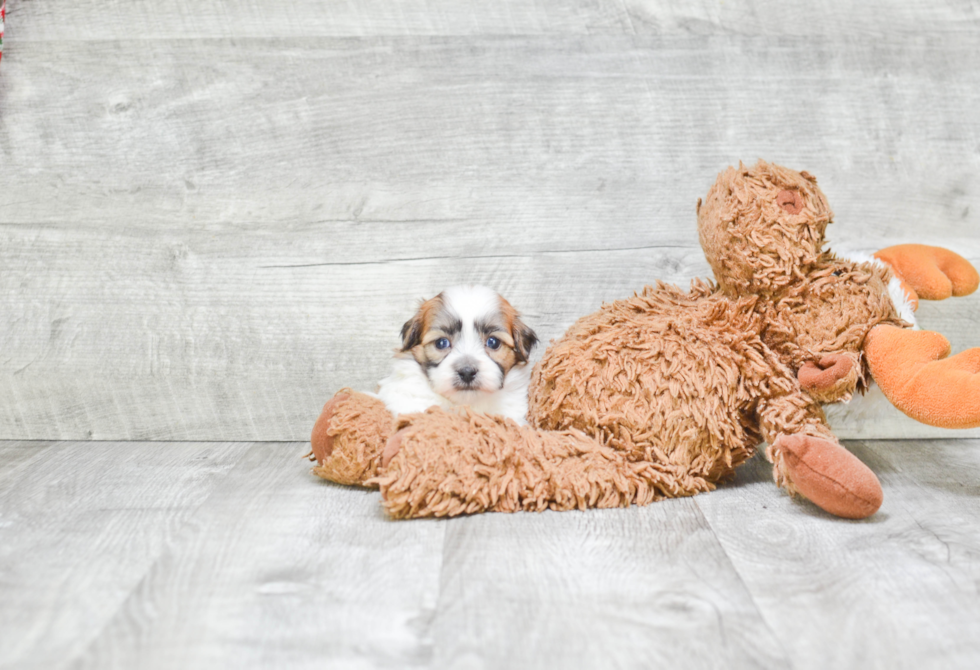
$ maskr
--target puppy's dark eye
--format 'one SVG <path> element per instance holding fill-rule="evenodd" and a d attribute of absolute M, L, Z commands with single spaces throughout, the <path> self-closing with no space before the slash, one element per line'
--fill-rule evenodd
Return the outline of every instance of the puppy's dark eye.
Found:
<path fill-rule="evenodd" d="M 440 350 L 445 350 L 451 346 L 450 340 L 444 337 L 439 339 L 435 343 L 436 348 Z"/>
<path fill-rule="evenodd" d="M 501 343 L 499 339 L 491 336 L 487 339 L 486 344 L 487 347 L 493 350 L 499 349 Z"/>

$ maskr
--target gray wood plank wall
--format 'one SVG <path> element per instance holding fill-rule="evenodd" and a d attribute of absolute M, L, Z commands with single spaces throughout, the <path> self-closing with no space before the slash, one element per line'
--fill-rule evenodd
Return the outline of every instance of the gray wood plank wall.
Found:
<path fill-rule="evenodd" d="M 838 217 L 829 234 L 834 248 L 869 249 L 910 241 L 950 246 L 980 265 L 980 11 L 976 2 L 604 2 L 290 2 L 104 2 L 55 0 L 10 3 L 0 87 L 0 439 L 303 440 L 322 403 L 341 385 L 369 389 L 384 373 L 399 328 L 418 299 L 460 282 L 493 285 L 522 310 L 546 341 L 605 301 L 623 297 L 657 279 L 683 283 L 708 273 L 694 230 L 694 204 L 726 164 L 762 157 L 817 174 Z M 957 350 L 979 344 L 980 296 L 922 307 L 922 325 L 946 333 Z M 892 411 L 837 426 L 841 437 L 957 435 L 919 426 Z"/>

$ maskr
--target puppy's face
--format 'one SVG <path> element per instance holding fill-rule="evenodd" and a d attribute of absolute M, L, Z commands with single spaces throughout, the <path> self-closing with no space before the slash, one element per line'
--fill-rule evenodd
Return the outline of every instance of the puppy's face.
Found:
<path fill-rule="evenodd" d="M 531 350 L 537 341 L 536 334 L 521 321 L 517 312 L 509 303 L 489 288 L 478 286 L 462 286 L 449 289 L 422 304 L 416 314 L 402 328 L 402 353 L 413 357 L 425 372 L 433 389 L 442 396 L 462 404 L 475 393 L 493 393 L 502 389 L 506 375 L 514 366 L 526 364 Z"/>

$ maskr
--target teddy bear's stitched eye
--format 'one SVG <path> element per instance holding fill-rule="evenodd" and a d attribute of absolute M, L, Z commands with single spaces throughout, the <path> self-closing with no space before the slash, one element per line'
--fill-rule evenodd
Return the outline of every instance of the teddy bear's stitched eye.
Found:
<path fill-rule="evenodd" d="M 799 214 L 803 208 L 803 202 L 801 196 L 797 191 L 787 190 L 782 190 L 777 196 L 777 204 L 785 211 L 790 214 Z"/>

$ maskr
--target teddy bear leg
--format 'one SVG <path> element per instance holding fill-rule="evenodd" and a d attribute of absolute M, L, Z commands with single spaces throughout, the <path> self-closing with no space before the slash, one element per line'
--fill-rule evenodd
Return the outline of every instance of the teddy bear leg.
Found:
<path fill-rule="evenodd" d="M 780 435 L 770 446 L 767 454 L 773 463 L 777 481 L 791 492 L 799 493 L 822 509 L 836 516 L 852 519 L 862 519 L 874 514 L 882 503 L 883 493 L 878 479 L 869 468 L 835 440 L 800 433 L 789 435 Z"/>
<path fill-rule="evenodd" d="M 381 475 L 371 481 L 380 485 L 385 508 L 393 518 L 442 517 L 490 511 L 505 512 L 621 507 L 633 504 L 646 504 L 665 497 L 688 495 L 713 488 L 710 482 L 661 464 L 628 461 L 626 455 L 578 431 L 543 431 L 499 417 L 475 412 L 453 413 L 432 409 L 425 413 L 400 417 L 398 430 L 385 448 Z"/>
<path fill-rule="evenodd" d="M 349 389 L 343 389 L 326 403 L 313 429 L 311 436 L 311 445 L 317 464 L 313 469 L 314 474 L 328 480 L 347 485 L 368 485 L 366 481 L 377 475 L 383 450 L 394 429 L 394 419 L 381 400 Z"/>
<path fill-rule="evenodd" d="M 774 480 L 791 494 L 799 494 L 829 513 L 845 518 L 860 519 L 874 514 L 882 503 L 883 493 L 876 475 L 863 463 L 840 444 L 825 423 L 820 408 L 803 395 L 790 394 L 764 403 L 761 412 L 764 437 L 770 442 L 766 454 L 774 467 Z"/>

